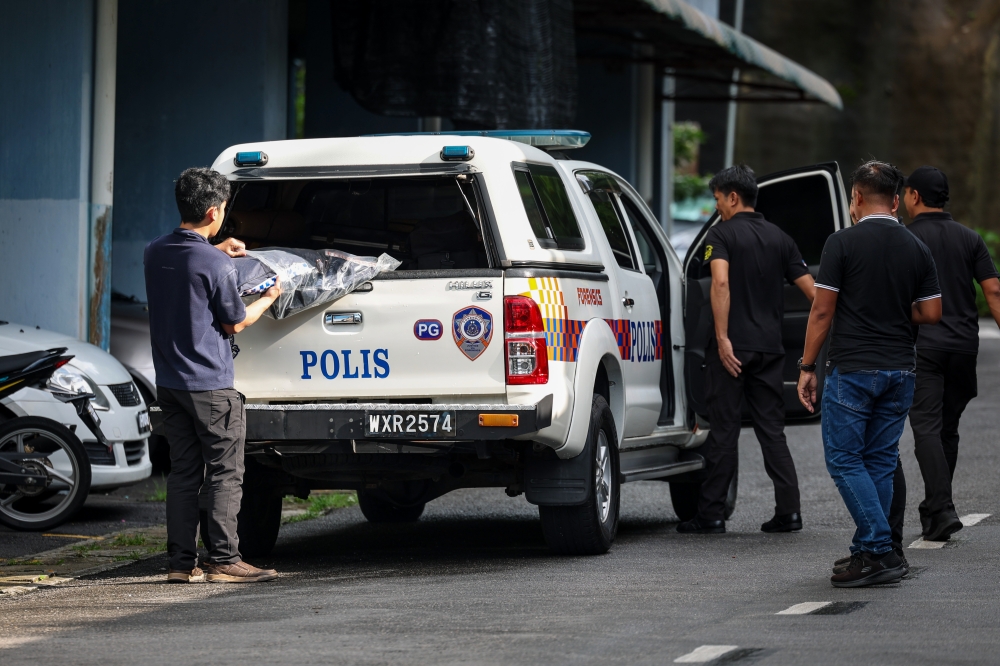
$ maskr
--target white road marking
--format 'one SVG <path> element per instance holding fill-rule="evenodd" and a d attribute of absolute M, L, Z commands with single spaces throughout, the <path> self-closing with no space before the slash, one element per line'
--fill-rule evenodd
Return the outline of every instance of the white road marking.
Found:
<path fill-rule="evenodd" d="M 691 652 L 675 659 L 673 663 L 705 663 L 713 660 L 738 648 L 738 646 L 730 645 L 703 645 Z"/>
<path fill-rule="evenodd" d="M 979 335 L 980 339 L 1000 339 L 1000 332 L 993 321 L 984 319 L 980 321 Z"/>
<path fill-rule="evenodd" d="M 925 541 L 922 536 L 908 546 L 911 549 L 940 549 L 949 541 Z"/>
<path fill-rule="evenodd" d="M 959 518 L 964 527 L 972 526 L 977 524 L 991 515 L 986 513 L 973 513 Z"/>
<path fill-rule="evenodd" d="M 794 605 L 784 610 L 780 611 L 775 614 L 782 615 L 797 615 L 808 614 L 832 604 L 834 602 L 826 601 L 819 602 L 805 602 Z"/>

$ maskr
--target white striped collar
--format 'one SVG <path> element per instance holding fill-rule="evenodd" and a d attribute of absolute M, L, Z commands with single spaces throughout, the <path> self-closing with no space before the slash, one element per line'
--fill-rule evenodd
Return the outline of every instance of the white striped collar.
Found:
<path fill-rule="evenodd" d="M 860 224 L 866 220 L 876 218 L 880 218 L 890 220 L 898 224 L 899 220 L 895 217 L 890 214 L 876 213 L 864 217 L 859 220 L 856 224 Z"/>

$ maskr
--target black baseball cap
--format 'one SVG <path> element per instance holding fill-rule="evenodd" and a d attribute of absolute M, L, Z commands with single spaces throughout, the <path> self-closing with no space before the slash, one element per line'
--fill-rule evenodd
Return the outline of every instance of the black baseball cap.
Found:
<path fill-rule="evenodd" d="M 905 186 L 915 190 L 919 193 L 926 206 L 933 208 L 943 208 L 949 200 L 949 187 L 946 175 L 937 168 L 925 165 L 916 169 L 904 181 Z"/>

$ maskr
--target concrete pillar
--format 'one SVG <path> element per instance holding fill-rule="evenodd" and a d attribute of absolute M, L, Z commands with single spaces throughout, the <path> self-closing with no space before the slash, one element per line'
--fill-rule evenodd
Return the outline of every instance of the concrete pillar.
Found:
<path fill-rule="evenodd" d="M 4 282 L 0 294 L 0 320 L 54 330 L 74 337 L 87 338 L 90 235 L 90 189 L 95 6 L 91 0 L 5 0 L 0 6 L 0 87 L 2 94 L 0 109 L 0 265 L 4 270 Z"/>
<path fill-rule="evenodd" d="M 673 220 L 671 210 L 671 204 L 673 200 L 674 162 L 674 139 L 675 103 L 669 99 L 662 99 L 660 118 L 661 122 L 660 133 L 660 157 L 659 210 L 658 215 L 660 223 L 669 238 L 673 233 Z M 675 90 L 675 78 L 669 74 L 673 71 L 668 69 L 668 74 L 661 77 L 662 93 L 664 98 L 673 95 Z"/>
<path fill-rule="evenodd" d="M 224 148 L 235 143 L 286 139 L 288 102 L 288 0 L 220 0 L 209 3 L 192 0 L 120 0 L 120 24 L 118 48 L 117 127 L 115 138 L 116 185 L 114 195 L 113 264 L 112 283 L 115 291 L 145 300 L 142 258 L 145 243 L 175 228 L 179 222 L 173 195 L 174 179 L 186 167 L 210 165 Z"/>
<path fill-rule="evenodd" d="M 655 66 L 651 63 L 643 63 L 635 66 L 634 101 L 634 121 L 636 141 L 635 151 L 636 157 L 636 180 L 634 184 L 638 192 L 648 203 L 652 201 L 654 189 L 655 99 L 656 84 L 655 79 Z"/>
<path fill-rule="evenodd" d="M 117 12 L 118 0 L 96 0 L 95 23 L 93 114 L 90 177 L 87 332 L 89 341 L 107 350 L 110 344 L 111 258 L 116 84 Z"/>

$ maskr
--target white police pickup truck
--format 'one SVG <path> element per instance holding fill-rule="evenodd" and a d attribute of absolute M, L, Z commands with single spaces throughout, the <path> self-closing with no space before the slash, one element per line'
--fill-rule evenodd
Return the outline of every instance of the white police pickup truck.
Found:
<path fill-rule="evenodd" d="M 225 150 L 212 166 L 234 182 L 234 196 L 220 237 L 235 236 L 253 247 L 333 248 L 360 255 L 386 253 L 403 262 L 398 270 L 382 274 L 340 300 L 279 320 L 264 318 L 237 337 L 236 388 L 247 397 L 247 474 L 239 530 L 244 554 L 261 554 L 273 547 L 280 521 L 280 496 L 325 488 L 356 488 L 364 516 L 375 522 L 416 521 L 428 501 L 457 488 L 499 487 L 538 506 L 546 541 L 557 553 L 578 554 L 607 552 L 617 533 L 621 483 L 650 479 L 668 479 L 675 511 L 683 519 L 694 514 L 703 459 L 698 452 L 708 434 L 700 368 L 711 329 L 707 279 L 701 277 L 701 236 L 682 262 L 641 197 L 623 178 L 598 165 L 568 159 L 569 149 L 585 144 L 590 135 L 573 131 L 494 131 L 320 139 L 239 145 Z M 850 223 L 838 166 L 828 163 L 762 179 L 760 210 L 795 237 L 808 262 L 817 265 L 825 236 Z M 786 330 L 789 417 L 804 416 L 794 397 L 795 362 L 801 353 L 808 304 L 789 291 Z"/>

